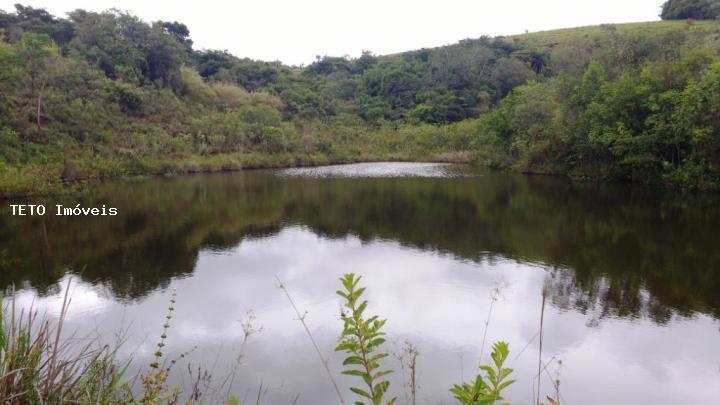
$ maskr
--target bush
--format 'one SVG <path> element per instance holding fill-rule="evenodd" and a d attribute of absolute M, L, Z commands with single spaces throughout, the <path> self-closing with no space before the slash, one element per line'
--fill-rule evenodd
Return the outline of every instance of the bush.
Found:
<path fill-rule="evenodd" d="M 247 91 L 237 86 L 230 84 L 217 82 L 219 83 L 213 83 L 211 87 L 221 111 L 226 111 L 235 110 L 244 105 L 248 105 L 250 103 L 251 97 Z"/>
<path fill-rule="evenodd" d="M 205 83 L 202 77 L 195 70 L 184 67 L 180 71 L 180 76 L 182 87 L 181 91 L 183 95 L 187 97 L 194 102 L 206 106 L 213 106 L 219 102 L 219 97 L 214 88 Z"/>
<path fill-rule="evenodd" d="M 20 159 L 22 155 L 19 148 L 20 144 L 20 140 L 16 132 L 9 128 L 5 127 L 0 128 L 0 161 L 8 163 L 17 163 Z"/>

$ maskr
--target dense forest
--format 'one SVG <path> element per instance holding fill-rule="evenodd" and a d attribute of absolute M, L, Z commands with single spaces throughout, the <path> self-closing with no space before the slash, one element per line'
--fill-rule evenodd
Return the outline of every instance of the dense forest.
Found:
<path fill-rule="evenodd" d="M 385 159 L 468 161 L 531 173 L 552 173 L 591 178 L 656 182 L 706 190 L 720 187 L 720 23 L 716 20 L 719 2 L 712 0 L 669 0 L 659 12 L 666 21 L 569 29 L 507 37 L 465 39 L 454 45 L 378 57 L 367 51 L 357 58 L 321 56 L 306 67 L 239 58 L 225 51 L 195 49 L 187 26 L 179 22 L 159 21 L 148 23 L 127 12 L 74 10 L 64 19 L 28 6 L 16 5 L 13 12 L 0 12 L 0 194 L 8 196 L 56 189 L 65 181 L 99 177 L 240 169 L 244 167 L 286 166 Z"/>

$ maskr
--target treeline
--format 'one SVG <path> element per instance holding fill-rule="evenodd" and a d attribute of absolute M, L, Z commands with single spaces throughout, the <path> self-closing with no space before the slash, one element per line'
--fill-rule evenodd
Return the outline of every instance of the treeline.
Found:
<path fill-rule="evenodd" d="M 381 119 L 365 120 L 353 108 L 353 102 L 332 93 L 338 82 L 323 78 L 314 64 L 304 69 L 234 57 L 223 51 L 194 50 L 187 27 L 182 23 L 157 21 L 149 24 L 130 14 L 115 10 L 99 13 L 77 10 L 69 13 L 66 19 L 58 18 L 41 9 L 16 5 L 15 12 L 0 14 L 0 194 L 9 195 L 56 188 L 61 180 L 149 173 L 231 170 L 249 166 L 295 165 L 380 159 L 429 159 L 468 142 L 445 141 L 446 129 L 418 129 L 440 135 L 431 138 L 403 129 L 404 124 Z M 374 65 L 377 58 L 367 55 L 348 63 L 359 79 L 363 64 Z"/>
<path fill-rule="evenodd" d="M 2 118 L 5 138 L 15 138 L 26 145 L 18 152 L 32 153 L 33 145 L 59 142 L 87 144 L 99 149 L 119 136 L 117 147 L 131 151 L 142 151 L 138 144 L 164 153 L 187 146 L 197 150 L 221 147 L 210 140 L 218 131 L 207 131 L 208 126 L 237 126 L 232 130 L 237 136 L 257 144 L 261 150 L 281 148 L 285 129 L 282 120 L 283 101 L 268 93 L 251 93 L 241 87 L 228 83 L 205 83 L 191 67 L 193 52 L 188 30 L 183 24 L 158 21 L 148 24 L 129 14 L 114 11 L 95 13 L 78 10 L 70 13 L 67 20 L 54 18 L 45 11 L 17 5 L 16 14 L 0 14 L 0 28 L 3 32 L 4 42 L 0 49 L 3 66 L 0 78 L 3 93 Z M 225 115 L 231 111 L 243 118 L 247 128 L 237 128 L 238 117 Z M 188 134 L 199 135 L 190 140 L 182 140 L 177 137 Z M 6 156 L 4 160 L 12 162 L 23 158 Z M 261 124 L 261 131 L 252 124 Z"/>
<path fill-rule="evenodd" d="M 520 86 L 493 111 L 484 116 L 479 123 L 478 149 L 487 163 L 502 166 L 515 166 L 527 172 L 569 173 L 583 176 L 646 181 L 664 181 L 703 188 L 714 188 L 720 184 L 720 63 L 715 50 L 696 48 L 676 56 L 628 67 L 617 61 L 607 63 L 593 59 L 580 77 L 564 74 L 550 80 Z"/>
<path fill-rule="evenodd" d="M 41 9 L 17 5 L 14 12 L 0 12 L 0 195 L 20 194 L 59 186 L 61 180 L 154 173 L 230 170 L 251 166 L 295 165 L 382 159 L 466 160 L 472 151 L 483 163 L 535 172 L 549 172 L 618 179 L 678 182 L 691 187 L 712 188 L 718 185 L 717 121 L 714 116 L 712 88 L 720 35 L 717 22 L 674 21 L 584 28 L 506 37 L 464 40 L 455 45 L 378 57 L 367 51 L 357 58 L 320 57 L 305 68 L 239 58 L 224 51 L 195 49 L 188 28 L 182 23 L 165 21 L 145 22 L 131 14 L 114 10 L 99 13 L 77 10 L 60 19 Z M 674 1 L 667 8 L 686 11 Z"/>
<path fill-rule="evenodd" d="M 716 0 L 668 0 L 663 4 L 661 14 L 662 19 L 668 20 L 685 19 L 716 19 L 720 17 L 720 1 Z"/>
<path fill-rule="evenodd" d="M 199 89 L 188 89 L 188 77 L 183 77 L 182 66 L 196 71 L 205 82 L 238 86 L 249 92 L 267 92 L 280 98 L 286 117 L 309 120 L 351 114 L 374 124 L 380 119 L 435 123 L 458 121 L 482 113 L 516 86 L 546 72 L 548 54 L 546 50 L 528 48 L 519 42 L 500 38 L 462 41 L 459 46 L 410 52 L 399 55 L 379 58 L 368 52 L 355 59 L 344 57 L 318 57 L 316 61 L 303 68 L 286 66 L 278 62 L 269 63 L 237 58 L 225 51 L 195 50 L 187 28 L 183 23 L 159 21 L 149 24 L 130 14 L 118 11 L 98 13 L 78 10 L 69 13 L 67 19 L 57 18 L 43 10 L 17 5 L 15 13 L 0 13 L 0 26 L 5 44 L 21 44 L 44 49 L 55 46 L 53 53 L 86 64 L 102 73 L 105 78 L 133 86 L 166 88 L 181 96 L 188 95 L 195 101 L 214 101 L 222 107 L 228 107 L 226 100 L 212 100 L 213 94 L 187 94 Z M 124 112 L 139 112 L 141 95 L 135 95 L 128 91 L 117 90 L 117 99 Z M 43 38 L 45 42 L 35 43 Z"/>

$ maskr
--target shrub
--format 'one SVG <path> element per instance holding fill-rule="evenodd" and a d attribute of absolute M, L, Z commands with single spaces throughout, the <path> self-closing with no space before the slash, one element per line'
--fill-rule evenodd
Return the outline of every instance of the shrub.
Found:
<path fill-rule="evenodd" d="M 180 78 L 182 87 L 181 92 L 191 100 L 196 103 L 208 106 L 212 106 L 219 102 L 219 97 L 214 87 L 212 87 L 205 83 L 202 77 L 195 70 L 184 67 L 180 71 Z"/>
<path fill-rule="evenodd" d="M 212 84 L 211 87 L 217 101 L 219 109 L 222 111 L 236 110 L 242 106 L 250 104 L 251 98 L 250 93 L 243 89 L 235 85 L 226 83 L 217 82 Z"/>

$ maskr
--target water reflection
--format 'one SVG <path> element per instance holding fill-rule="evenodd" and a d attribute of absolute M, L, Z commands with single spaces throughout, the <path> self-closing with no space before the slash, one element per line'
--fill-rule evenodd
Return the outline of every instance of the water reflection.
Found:
<path fill-rule="evenodd" d="M 720 395 L 720 349 L 717 345 L 720 308 L 720 256 L 714 231 L 720 224 L 715 195 L 680 197 L 640 188 L 580 185 L 553 178 L 531 178 L 442 167 L 456 172 L 450 178 L 386 177 L 279 176 L 271 171 L 109 183 L 79 197 L 85 207 L 106 203 L 121 209 L 119 217 L 79 218 L 16 218 L 3 213 L 0 225 L 0 275 L 3 285 L 20 285 L 22 299 L 53 310 L 63 284 L 73 275 L 76 281 L 71 326 L 109 338 L 121 327 L 128 328 L 127 354 L 133 353 L 137 365 L 148 364 L 167 305 L 169 285 L 177 289 L 179 298 L 168 347 L 174 355 L 197 347 L 187 360 L 212 366 L 214 376 L 221 378 L 232 370 L 242 332 L 238 321 L 252 308 L 263 331 L 253 340 L 234 392 L 255 396 L 261 380 L 269 389 L 265 403 L 290 402 L 298 392 L 306 403 L 331 403 L 332 391 L 290 307 L 273 284 L 275 273 L 287 282 L 300 306 L 307 309 L 314 333 L 330 358 L 340 324 L 335 289 L 339 275 L 352 270 L 365 276 L 372 308 L 390 319 L 389 332 L 399 347 L 407 337 L 421 348 L 421 395 L 427 403 L 448 402 L 448 385 L 470 374 L 477 361 L 491 289 L 506 284 L 492 315 L 487 340 L 508 339 L 519 380 L 511 392 L 514 403 L 528 403 L 536 361 L 540 290 L 547 285 L 552 306 L 546 314 L 546 359 L 556 355 L 565 362 L 561 375 L 568 403 L 581 403 L 595 397 L 603 403 L 680 402 L 710 403 Z M 190 379 L 183 371 L 175 383 Z M 374 169 L 392 173 L 392 167 Z"/>
<path fill-rule="evenodd" d="M 488 173 L 475 177 L 431 178 L 332 178 L 282 177 L 270 172 L 248 172 L 225 175 L 199 176 L 106 184 L 79 198 L 84 207 L 108 203 L 120 208 L 120 217 L 10 217 L 7 205 L 0 220 L 0 282 L 28 285 L 45 294 L 69 270 L 85 280 L 107 286 L 118 299 L 137 299 L 168 283 L 170 278 L 193 273 L 200 249 L 225 250 L 234 248 L 243 238 L 274 235 L 286 224 L 300 224 L 325 237 L 340 238 L 354 234 L 364 241 L 386 239 L 417 248 L 450 254 L 459 259 L 475 261 L 509 258 L 557 269 L 552 285 L 553 303 L 581 311 L 600 306 L 601 316 L 649 316 L 659 323 L 668 318 L 670 309 L 686 315 L 698 312 L 720 316 L 720 251 L 715 231 L 720 225 L 717 196 L 674 196 L 639 188 L 579 185 L 556 179 L 522 177 Z"/>

